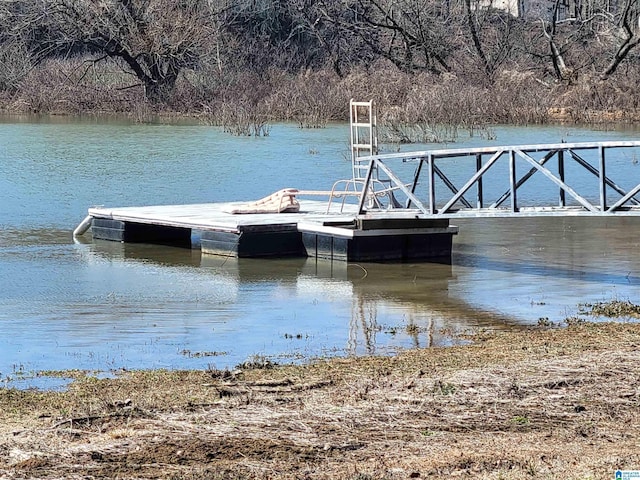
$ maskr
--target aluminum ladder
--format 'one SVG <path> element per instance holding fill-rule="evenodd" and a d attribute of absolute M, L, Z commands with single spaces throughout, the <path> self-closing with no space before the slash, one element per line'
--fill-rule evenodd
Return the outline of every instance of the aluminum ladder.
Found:
<path fill-rule="evenodd" d="M 370 162 L 369 160 L 366 161 L 358 160 L 362 157 L 374 155 L 378 153 L 377 122 L 374 101 L 355 101 L 351 98 L 350 103 L 350 119 L 351 143 L 352 165 L 352 178 L 354 183 L 365 182 Z M 377 174 L 373 177 L 377 179 Z"/>

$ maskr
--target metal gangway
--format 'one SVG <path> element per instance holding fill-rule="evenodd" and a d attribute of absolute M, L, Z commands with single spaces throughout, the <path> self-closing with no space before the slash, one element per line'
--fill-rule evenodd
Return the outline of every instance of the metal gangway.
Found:
<path fill-rule="evenodd" d="M 609 141 L 604 142 L 564 143 L 432 150 L 389 154 L 374 154 L 357 157 L 360 164 L 366 162 L 367 172 L 362 180 L 357 213 L 372 215 L 382 211 L 386 216 L 394 214 L 436 218 L 568 215 L 640 215 L 640 141 Z"/>

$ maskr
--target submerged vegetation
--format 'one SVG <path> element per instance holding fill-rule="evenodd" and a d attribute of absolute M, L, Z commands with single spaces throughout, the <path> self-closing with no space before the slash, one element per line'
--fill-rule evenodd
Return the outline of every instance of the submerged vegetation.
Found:
<path fill-rule="evenodd" d="M 460 129 L 489 136 L 488 123 L 528 124 L 561 120 L 576 123 L 631 122 L 639 120 L 640 93 L 637 88 L 640 72 L 638 12 L 640 0 L 618 0 L 604 4 L 592 1 L 576 2 L 572 11 L 562 9 L 564 2 L 549 2 L 516 14 L 479 0 L 400 0 L 347 0 L 336 2 L 297 0 L 226 1 L 110 0 L 99 2 L 71 0 L 8 0 L 0 3 L 0 104 L 5 111 L 45 114 L 125 113 L 142 122 L 161 114 L 194 115 L 237 135 L 268 135 L 268 123 L 277 120 L 295 121 L 302 127 L 321 127 L 331 120 L 345 120 L 349 98 L 377 100 L 383 133 L 395 141 L 433 141 L 454 138 Z"/>
<path fill-rule="evenodd" d="M 614 300 L 606 302 L 599 302 L 592 304 L 585 304 L 581 305 L 581 313 L 585 315 L 600 316 L 609 318 L 628 317 L 640 318 L 640 306 L 633 303 L 628 300 Z"/>

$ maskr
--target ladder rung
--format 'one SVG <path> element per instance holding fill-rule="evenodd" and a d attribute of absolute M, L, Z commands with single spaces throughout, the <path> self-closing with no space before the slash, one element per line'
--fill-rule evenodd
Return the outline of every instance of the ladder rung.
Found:
<path fill-rule="evenodd" d="M 372 126 L 372 124 L 370 123 L 363 123 L 359 122 L 361 123 L 352 123 L 352 127 L 358 127 L 367 128 L 371 128 Z"/>

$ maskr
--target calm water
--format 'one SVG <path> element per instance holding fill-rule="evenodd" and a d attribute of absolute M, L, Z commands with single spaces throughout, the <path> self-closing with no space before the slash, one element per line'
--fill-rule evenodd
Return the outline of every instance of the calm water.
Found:
<path fill-rule="evenodd" d="M 240 260 L 201 256 L 198 251 L 88 240 L 74 243 L 71 232 L 92 205 L 125 206 L 257 199 L 283 187 L 327 190 L 335 179 L 350 177 L 347 125 L 338 125 L 319 130 L 300 130 L 294 126 L 276 125 L 267 138 L 236 138 L 209 126 L 148 125 L 74 120 L 33 122 L 5 119 L 0 126 L 0 383 L 22 386 L 41 384 L 41 380 L 19 378 L 40 370 L 85 369 L 107 372 L 123 368 L 229 368 L 257 355 L 278 362 L 301 361 L 323 355 L 386 354 L 406 347 L 450 344 L 451 333 L 474 327 L 514 328 L 535 323 L 543 316 L 557 322 L 578 312 L 579 303 L 620 299 L 640 302 L 639 219 L 564 219 L 468 220 L 457 222 L 461 232 L 455 239 L 453 265 L 346 265 L 300 259 L 278 260 Z M 461 138 L 455 146 L 638 139 L 636 131 L 605 132 L 563 128 L 496 129 L 497 140 Z M 640 165 L 626 158 L 623 167 L 634 178 L 640 177 Z"/>

